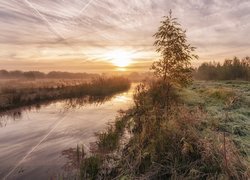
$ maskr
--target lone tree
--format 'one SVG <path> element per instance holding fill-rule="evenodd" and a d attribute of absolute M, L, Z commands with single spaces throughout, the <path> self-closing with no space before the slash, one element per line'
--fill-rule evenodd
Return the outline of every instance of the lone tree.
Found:
<path fill-rule="evenodd" d="M 177 21 L 177 19 L 172 17 L 172 13 L 170 9 L 169 15 L 164 17 L 164 21 L 161 21 L 161 25 L 158 30 L 154 35 L 155 39 L 154 46 L 156 46 L 156 51 L 161 54 L 161 59 L 153 63 L 151 68 L 154 72 L 157 77 L 164 81 L 168 88 L 170 88 L 173 84 L 181 86 L 187 86 L 192 80 L 192 73 L 191 60 L 199 57 L 193 54 L 195 48 L 188 44 L 186 36 L 186 31 L 182 30 L 181 26 Z"/>

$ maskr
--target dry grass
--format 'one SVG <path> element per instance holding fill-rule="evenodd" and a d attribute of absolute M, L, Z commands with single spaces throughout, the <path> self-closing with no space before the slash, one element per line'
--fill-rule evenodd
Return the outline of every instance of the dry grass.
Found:
<path fill-rule="evenodd" d="M 247 163 L 240 153 L 233 140 L 222 131 L 218 131 L 217 125 L 213 126 L 206 111 L 198 104 L 193 103 L 192 107 L 185 105 L 180 101 L 181 97 L 177 98 L 175 89 L 171 89 L 171 98 L 159 95 L 162 91 L 162 86 L 154 83 L 139 85 L 134 96 L 135 106 L 132 110 L 128 111 L 126 115 L 132 117 L 131 130 L 132 136 L 125 147 L 119 148 L 117 144 L 122 136 L 117 136 L 113 138 L 114 133 L 120 132 L 115 125 L 100 136 L 98 143 L 108 148 L 116 142 L 108 152 L 104 152 L 101 155 L 103 162 L 110 162 L 103 164 L 97 174 L 100 179 L 104 177 L 110 179 L 114 178 L 119 179 L 246 179 L 250 176 Z M 220 101 L 227 97 L 231 97 L 233 93 L 229 93 L 224 91 L 213 91 L 208 97 L 215 98 Z M 103 150 L 101 145 L 98 150 Z M 103 165 L 110 167 L 108 170 Z"/>
<path fill-rule="evenodd" d="M 106 96 L 111 95 L 115 93 L 129 89 L 131 83 L 126 79 L 122 77 L 118 77 L 104 78 L 100 77 L 87 82 L 79 80 L 64 81 L 60 80 L 56 81 L 42 81 L 14 83 L 15 81 L 5 82 L 1 89 L 0 98 L 0 111 L 4 111 L 23 106 L 32 105 L 53 100 L 65 99 L 82 97 L 87 95 L 90 96 Z"/>

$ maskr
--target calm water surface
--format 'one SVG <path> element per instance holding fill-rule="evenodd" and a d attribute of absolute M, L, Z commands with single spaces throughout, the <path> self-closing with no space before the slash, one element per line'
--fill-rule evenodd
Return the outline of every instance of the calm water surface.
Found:
<path fill-rule="evenodd" d="M 106 100 L 101 100 L 97 101 L 93 100 L 89 103 L 84 101 L 76 102 L 62 101 L 40 106 L 39 108 L 34 108 L 23 110 L 7 115 L 0 117 L 0 179 L 47 179 L 63 171 L 63 165 L 67 162 L 66 158 L 62 155 L 62 151 L 71 148 L 75 148 L 77 144 L 83 144 L 87 150 L 90 143 L 95 141 L 95 133 L 106 128 L 108 122 L 112 122 L 114 120 L 118 110 L 130 108 L 128 107 L 132 105 L 132 97 L 134 86 L 127 92 L 116 95 Z"/>

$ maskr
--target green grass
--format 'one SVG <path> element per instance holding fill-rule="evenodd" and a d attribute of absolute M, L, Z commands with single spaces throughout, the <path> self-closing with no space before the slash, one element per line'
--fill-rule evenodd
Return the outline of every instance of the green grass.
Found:
<path fill-rule="evenodd" d="M 134 124 L 133 129 L 133 135 L 128 144 L 124 150 L 117 168 L 123 170 L 118 170 L 117 177 L 127 176 L 132 178 L 165 179 L 209 179 L 242 178 L 246 177 L 247 168 L 242 157 L 246 157 L 241 148 L 236 143 L 231 141 L 231 134 L 227 133 L 226 137 L 222 136 L 224 132 L 231 132 L 232 130 L 237 137 L 241 137 L 247 133 L 242 127 L 232 126 L 232 122 L 225 124 L 224 118 L 226 106 L 222 106 L 228 101 L 235 97 L 238 93 L 228 87 L 225 87 L 219 83 L 206 85 L 201 82 L 195 82 L 195 84 L 187 89 L 174 89 L 170 96 L 178 98 L 172 100 L 170 108 L 165 109 L 160 105 L 164 100 L 164 96 L 160 96 L 157 92 L 161 92 L 161 87 L 153 84 L 146 88 L 141 88 L 134 97 L 136 104 L 135 109 L 136 113 L 133 117 Z M 232 108 L 244 107 L 244 103 L 238 99 Z M 238 126 L 240 123 L 233 120 L 230 108 L 229 119 Z M 241 152 L 241 157 L 238 156 L 238 147 Z M 240 85 L 246 86 L 243 82 Z M 225 162 L 225 155 L 228 163 Z M 241 121 L 243 117 L 237 120 Z M 222 144 L 225 140 L 225 145 Z"/>
<path fill-rule="evenodd" d="M 108 129 L 107 129 L 103 132 L 97 134 L 98 141 L 97 139 L 98 150 L 104 152 L 111 152 L 115 150 L 116 150 L 119 145 L 119 143 L 121 136 L 122 136 L 125 129 L 130 116 L 128 114 L 127 116 L 120 112 L 120 116 L 116 118 L 115 122 L 114 123 L 109 125 Z"/>
<path fill-rule="evenodd" d="M 88 179 L 92 180 L 97 179 L 101 177 L 100 171 L 104 171 L 109 168 L 105 166 L 105 160 L 107 164 L 107 159 L 105 159 L 103 155 L 110 154 L 116 150 L 120 144 L 121 139 L 124 131 L 130 118 L 130 117 L 122 111 L 120 111 L 120 116 L 117 117 L 114 123 L 110 124 L 109 125 L 108 129 L 100 133 L 97 133 L 97 142 L 92 145 L 90 152 L 85 152 L 84 146 L 78 146 L 78 144 L 76 148 L 71 148 L 62 152 L 62 153 L 69 161 L 64 165 L 66 169 L 77 169 L 77 173 L 75 175 L 73 179 Z"/>
<path fill-rule="evenodd" d="M 84 160 L 81 164 L 80 167 L 80 179 L 86 179 L 93 180 L 97 179 L 98 174 L 102 164 L 102 160 L 99 156 L 95 155 L 96 156 L 91 156 L 85 159 Z"/>
<path fill-rule="evenodd" d="M 159 85 L 159 82 L 153 81 L 137 87 L 134 96 L 135 106 L 116 120 L 114 124 L 105 131 L 97 136 L 97 149 L 93 154 L 94 161 L 91 166 L 98 167 L 97 178 L 102 179 L 195 179 L 247 179 L 249 176 L 249 171 L 247 159 L 249 155 L 249 110 L 248 108 L 249 84 L 242 82 L 196 82 L 187 89 L 178 89 L 174 87 L 170 89 L 168 96 L 166 95 L 164 86 Z M 130 131 L 131 135 L 125 146 L 120 144 L 126 128 Z M 94 159 L 98 155 L 101 161 Z M 91 165 L 85 164 L 86 168 Z M 95 161 L 103 163 L 100 165 Z"/>
<path fill-rule="evenodd" d="M 212 123 L 216 122 L 216 127 L 218 131 L 227 132 L 227 135 L 233 138 L 234 141 L 237 145 L 242 155 L 244 155 L 250 163 L 250 150 L 250 83 L 242 81 L 195 81 L 192 86 L 187 89 L 178 91 L 186 104 L 194 106 L 199 105 L 204 108 L 207 113 L 208 118 L 207 119 L 208 123 Z M 227 111 L 227 104 L 232 98 L 236 98 L 232 106 Z M 228 112 L 228 117 L 226 121 L 226 112 Z"/>

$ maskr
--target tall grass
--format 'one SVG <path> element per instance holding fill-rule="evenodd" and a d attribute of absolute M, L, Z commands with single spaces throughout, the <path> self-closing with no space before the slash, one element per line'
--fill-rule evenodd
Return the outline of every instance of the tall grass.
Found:
<path fill-rule="evenodd" d="M 93 81 L 87 82 L 77 83 L 73 85 L 64 84 L 41 87 L 37 87 L 29 86 L 31 87 L 18 88 L 14 87 L 14 88 L 5 87 L 1 89 L 0 100 L 0 111 L 4 111 L 15 108 L 23 106 L 31 105 L 47 101 L 64 99 L 75 98 L 86 96 L 100 97 L 105 96 L 111 95 L 118 92 L 128 90 L 130 86 L 130 82 L 126 78 L 120 77 L 111 77 L 109 78 L 99 77 L 97 78 L 91 80 Z"/>
<path fill-rule="evenodd" d="M 109 179 L 115 178 L 118 179 L 247 179 L 249 176 L 249 170 L 246 162 L 230 137 L 226 135 L 212 126 L 205 110 L 198 105 L 193 104 L 192 108 L 181 101 L 181 97 L 178 94 L 176 89 L 172 88 L 170 93 L 171 97 L 167 97 L 163 94 L 164 90 L 159 84 L 159 82 L 152 82 L 147 84 L 142 84 L 137 87 L 134 97 L 135 104 L 134 108 L 130 110 L 120 118 L 127 117 L 132 118 L 132 124 L 127 120 L 121 127 L 126 127 L 130 125 L 132 136 L 125 147 L 119 148 L 119 142 L 122 137 L 121 133 L 125 130 L 119 126 L 114 125 L 103 133 L 98 135 L 98 149 L 94 155 L 99 155 L 102 160 L 103 164 L 99 166 L 99 170 L 95 176 L 100 179 L 104 178 Z M 219 94 L 212 92 L 211 97 L 221 100 L 233 94 L 219 90 Z M 103 163 L 108 161 L 112 163 Z M 119 120 L 115 121 L 120 123 Z"/>

